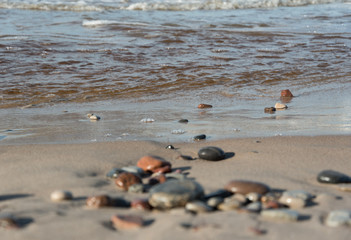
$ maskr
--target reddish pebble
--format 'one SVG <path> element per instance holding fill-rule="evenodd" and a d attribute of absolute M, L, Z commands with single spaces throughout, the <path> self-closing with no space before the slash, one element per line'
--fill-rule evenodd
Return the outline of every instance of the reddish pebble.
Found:
<path fill-rule="evenodd" d="M 136 199 L 131 202 L 131 208 L 139 210 L 143 210 L 148 211 L 152 209 L 152 206 L 149 204 L 148 199 Z"/>
<path fill-rule="evenodd" d="M 211 108 L 214 106 L 207 104 L 200 104 L 199 103 L 198 108 Z"/>
<path fill-rule="evenodd" d="M 142 183 L 142 182 L 141 178 L 132 173 L 126 172 L 122 172 L 115 180 L 115 184 L 119 187 L 127 191 L 130 186 L 138 183 Z"/>
<path fill-rule="evenodd" d="M 172 170 L 170 165 L 165 165 L 167 166 L 164 166 L 160 168 L 158 168 L 153 171 L 155 173 L 170 173 Z"/>
<path fill-rule="evenodd" d="M 144 156 L 137 162 L 137 166 L 141 168 L 145 171 L 155 172 L 153 171 L 156 169 L 158 169 L 167 166 L 171 166 L 171 163 L 159 157 L 155 156 Z"/>
<path fill-rule="evenodd" d="M 290 91 L 289 89 L 285 89 L 287 90 L 282 90 L 281 93 L 281 97 L 293 97 L 293 95 Z"/>
<path fill-rule="evenodd" d="M 114 227 L 119 230 L 132 230 L 140 228 L 144 225 L 144 221 L 142 217 L 133 215 L 116 215 L 111 217 L 111 220 Z"/>
<path fill-rule="evenodd" d="M 160 173 L 156 174 L 157 175 L 151 177 L 149 180 L 149 184 L 151 185 L 155 185 L 160 183 L 164 183 L 167 180 L 165 175 L 163 173 Z"/>
<path fill-rule="evenodd" d="M 106 195 L 99 195 L 97 196 L 90 197 L 86 200 L 86 204 L 88 207 L 97 208 L 110 206 L 112 205 L 112 201 L 110 197 Z"/>
<path fill-rule="evenodd" d="M 268 201 L 263 203 L 263 207 L 266 209 L 278 209 L 283 207 L 285 206 L 276 201 L 270 200 Z"/>

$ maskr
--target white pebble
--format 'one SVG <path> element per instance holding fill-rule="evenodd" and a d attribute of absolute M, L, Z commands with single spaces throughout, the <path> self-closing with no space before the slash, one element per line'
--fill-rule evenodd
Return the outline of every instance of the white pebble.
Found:
<path fill-rule="evenodd" d="M 102 119 L 98 116 L 94 114 L 90 113 L 86 115 L 88 116 L 87 117 L 91 120 L 99 120 Z"/>
<path fill-rule="evenodd" d="M 287 105 L 280 103 L 276 103 L 275 106 L 276 109 L 286 109 L 287 107 Z"/>
<path fill-rule="evenodd" d="M 53 192 L 52 192 L 50 196 L 51 200 L 56 202 L 61 201 L 68 200 L 72 200 L 73 198 L 73 196 L 71 192 L 62 190 L 57 190 Z"/>
<path fill-rule="evenodd" d="M 292 221 L 298 221 L 299 215 L 300 214 L 296 211 L 287 209 L 267 209 L 269 210 L 265 210 L 261 211 L 261 216 L 267 218 L 273 219 L 273 220 Z"/>
<path fill-rule="evenodd" d="M 177 130 L 172 130 L 171 133 L 174 134 L 184 134 L 185 132 L 185 130 L 179 129 L 175 129 Z"/>
<path fill-rule="evenodd" d="M 347 226 L 351 225 L 351 211 L 345 210 L 336 210 L 329 213 L 325 220 L 325 224 L 330 227 Z"/>
<path fill-rule="evenodd" d="M 155 121 L 154 119 L 150 118 L 144 118 L 140 120 L 140 122 L 145 123 L 151 123 Z"/>

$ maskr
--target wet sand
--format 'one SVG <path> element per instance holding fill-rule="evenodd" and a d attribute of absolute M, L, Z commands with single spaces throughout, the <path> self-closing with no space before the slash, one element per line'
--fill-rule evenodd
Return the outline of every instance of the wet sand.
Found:
<path fill-rule="evenodd" d="M 259 237 L 250 229 L 259 228 L 265 232 L 260 239 L 348 239 L 350 229 L 343 227 L 334 228 L 324 226 L 321 221 L 322 217 L 331 210 L 350 209 L 351 203 L 350 193 L 341 191 L 334 185 L 317 183 L 316 176 L 321 170 L 330 169 L 348 174 L 351 172 L 351 136 L 286 137 L 279 136 L 275 137 L 229 139 L 217 141 L 207 141 L 188 143 L 174 143 L 175 150 L 164 149 L 168 143 L 152 141 L 127 141 L 79 144 L 46 144 L 4 145 L 0 146 L 0 158 L 1 166 L 0 215 L 12 214 L 20 224 L 20 229 L 5 229 L 0 226 L 0 239 L 18 239 L 57 239 L 193 239 L 255 239 Z M 91 195 L 107 194 L 113 197 L 124 197 L 127 201 L 148 196 L 145 194 L 125 193 L 104 176 L 111 168 L 135 165 L 140 157 L 151 154 L 159 156 L 171 162 L 173 170 L 181 169 L 204 187 L 206 193 L 222 188 L 229 180 L 239 179 L 259 181 L 268 185 L 273 189 L 288 190 L 304 190 L 316 196 L 312 205 L 298 210 L 303 217 L 299 222 L 284 222 L 268 220 L 256 214 L 251 214 L 234 211 L 205 213 L 194 216 L 179 209 L 162 212 L 157 211 L 147 212 L 121 208 L 87 209 L 84 200 Z M 148 226 L 132 231 L 113 230 L 109 226 L 109 218 L 115 214 L 134 214 L 142 216 L 150 222 Z M 197 159 L 188 161 L 179 159 L 179 154 L 196 157 L 199 149 L 205 146 L 216 146 L 222 148 L 230 157 L 221 161 L 213 162 Z M 72 201 L 57 203 L 51 202 L 50 193 L 59 188 L 73 192 L 74 197 Z M 186 229 L 181 225 L 194 226 Z"/>

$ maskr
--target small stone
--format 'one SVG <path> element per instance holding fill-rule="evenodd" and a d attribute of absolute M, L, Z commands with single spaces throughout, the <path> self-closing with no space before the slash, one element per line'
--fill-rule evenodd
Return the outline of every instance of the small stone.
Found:
<path fill-rule="evenodd" d="M 336 211 L 331 211 L 327 216 L 324 222 L 325 224 L 326 225 L 330 227 L 349 226 L 351 225 L 351 211 L 347 210 L 334 210 Z"/>
<path fill-rule="evenodd" d="M 162 167 L 161 167 L 153 170 L 154 173 L 170 173 L 172 170 L 171 165 L 167 165 Z"/>
<path fill-rule="evenodd" d="M 125 166 L 127 167 L 122 167 L 121 170 L 125 172 L 133 173 L 140 177 L 142 177 L 144 174 L 145 176 L 145 174 L 144 170 L 139 167 L 135 166 Z"/>
<path fill-rule="evenodd" d="M 86 205 L 91 208 L 98 208 L 111 206 L 113 205 L 112 200 L 109 196 L 105 195 L 97 195 L 99 196 L 95 196 L 89 197 L 86 201 Z"/>
<path fill-rule="evenodd" d="M 176 180 L 185 180 L 187 178 L 185 174 L 173 172 L 169 173 L 166 173 L 165 176 L 167 180 L 175 179 Z"/>
<path fill-rule="evenodd" d="M 217 161 L 225 159 L 225 154 L 223 150 L 217 147 L 211 146 L 207 147 L 205 147 L 200 149 L 198 153 L 199 158 L 206 160 L 213 161 Z"/>
<path fill-rule="evenodd" d="M 204 203 L 205 202 L 199 201 L 191 201 L 193 202 L 189 202 L 185 205 L 185 209 L 188 211 L 196 213 L 200 213 L 209 212 L 213 210 L 213 209 Z"/>
<path fill-rule="evenodd" d="M 242 204 L 246 204 L 247 203 L 247 199 L 245 195 L 239 193 L 235 193 L 237 194 L 234 194 L 231 198 L 235 199 L 242 203 Z"/>
<path fill-rule="evenodd" d="M 136 175 L 132 173 L 126 172 L 122 173 L 115 179 L 115 184 L 119 187 L 127 191 L 130 186 L 138 183 L 142 183 L 141 178 Z"/>
<path fill-rule="evenodd" d="M 262 207 L 262 203 L 260 202 L 253 202 L 251 203 L 246 206 L 246 210 L 248 210 L 250 212 L 255 212 L 257 213 L 261 211 Z"/>
<path fill-rule="evenodd" d="M 219 190 L 214 191 L 210 193 L 205 196 L 205 199 L 213 198 L 214 197 L 218 197 L 225 198 L 229 197 L 233 195 L 233 193 L 227 190 L 223 189 L 219 189 Z"/>
<path fill-rule="evenodd" d="M 223 203 L 221 203 L 216 207 L 220 210 L 225 211 L 235 210 L 238 209 L 242 206 L 241 202 L 236 199 L 230 198 L 226 198 Z"/>
<path fill-rule="evenodd" d="M 252 202 L 256 202 L 261 200 L 262 195 L 258 193 L 251 192 L 251 193 L 246 194 L 246 198 L 250 201 Z"/>
<path fill-rule="evenodd" d="M 282 90 L 281 93 L 281 97 L 293 97 L 293 95 L 289 89 L 285 89 L 287 90 Z"/>
<path fill-rule="evenodd" d="M 154 185 L 166 182 L 166 180 L 167 180 L 165 175 L 162 173 L 156 173 L 158 174 L 154 174 L 149 180 L 149 185 Z"/>
<path fill-rule="evenodd" d="M 286 207 L 277 201 L 275 200 L 270 200 L 262 202 L 263 204 L 263 208 L 266 209 L 279 209 L 284 207 Z"/>
<path fill-rule="evenodd" d="M 141 183 L 135 183 L 137 184 L 130 185 L 128 189 L 128 192 L 133 193 L 143 193 L 144 191 L 144 185 Z"/>
<path fill-rule="evenodd" d="M 205 134 L 201 134 L 201 135 L 194 136 L 194 138 L 193 139 L 197 141 L 204 140 L 206 139 L 206 135 Z"/>
<path fill-rule="evenodd" d="M 232 192 L 233 193 L 240 193 L 246 195 L 244 194 L 253 193 L 251 192 L 257 193 L 263 195 L 270 191 L 270 187 L 262 183 L 258 182 L 243 180 L 233 180 L 231 181 L 225 185 L 225 189 Z"/>
<path fill-rule="evenodd" d="M 53 192 L 52 192 L 50 196 L 51 200 L 56 202 L 68 200 L 72 200 L 73 198 L 73 194 L 71 192 L 63 190 L 57 190 Z"/>
<path fill-rule="evenodd" d="M 145 123 L 151 123 L 155 122 L 155 119 L 151 118 L 144 118 L 140 120 L 140 122 Z"/>
<path fill-rule="evenodd" d="M 118 175 L 125 171 L 119 168 L 113 168 L 113 169 L 109 171 L 106 175 L 107 178 L 109 178 L 113 179 L 118 177 Z"/>
<path fill-rule="evenodd" d="M 136 199 L 131 202 L 131 208 L 139 210 L 149 211 L 152 210 L 152 206 L 149 204 L 148 199 Z"/>
<path fill-rule="evenodd" d="M 293 190 L 291 191 L 287 191 L 283 192 L 283 193 L 279 200 L 279 203 L 283 204 L 291 208 L 301 208 L 305 207 L 308 202 L 313 198 L 313 195 L 305 191 L 301 190 Z"/>
<path fill-rule="evenodd" d="M 165 147 L 167 148 L 165 149 L 175 149 L 173 145 L 169 145 Z"/>
<path fill-rule="evenodd" d="M 342 183 L 351 183 L 351 177 L 345 174 L 332 170 L 325 170 L 321 172 L 320 172 L 317 177 L 317 181 L 321 183 L 337 184 Z"/>
<path fill-rule="evenodd" d="M 287 105 L 280 103 L 276 103 L 274 108 L 279 109 L 284 109 L 288 108 Z"/>
<path fill-rule="evenodd" d="M 276 109 L 275 107 L 267 107 L 265 108 L 264 109 L 265 114 L 266 113 L 271 113 L 269 114 L 275 113 Z"/>
<path fill-rule="evenodd" d="M 213 198 L 209 198 L 207 201 L 207 205 L 213 208 L 217 208 L 219 205 L 220 204 L 224 202 L 224 198 L 220 197 L 211 197 Z"/>
<path fill-rule="evenodd" d="M 183 207 L 186 203 L 203 197 L 204 191 L 201 185 L 194 181 L 190 180 L 169 180 L 162 184 L 156 185 L 150 189 L 149 203 L 152 206 L 159 209 L 168 209 L 176 207 Z"/>
<path fill-rule="evenodd" d="M 189 122 L 188 119 L 181 119 L 177 122 L 187 124 Z"/>
<path fill-rule="evenodd" d="M 182 129 L 175 129 L 171 131 L 171 134 L 184 134 L 186 131 Z"/>
<path fill-rule="evenodd" d="M 145 223 L 142 217 L 133 215 L 116 215 L 111 217 L 111 221 L 114 227 L 118 230 L 133 230 L 138 229 L 144 226 Z"/>
<path fill-rule="evenodd" d="M 261 216 L 265 218 L 269 218 L 274 220 L 283 221 L 298 221 L 299 215 L 300 214 L 296 211 L 288 209 L 269 209 L 267 210 L 262 210 L 261 212 Z"/>
<path fill-rule="evenodd" d="M 95 120 L 96 121 L 102 119 L 100 117 L 92 113 L 89 113 L 88 115 L 87 113 L 87 117 L 91 120 Z"/>
<path fill-rule="evenodd" d="M 19 227 L 19 226 L 15 220 L 14 218 L 10 217 L 0 217 L 0 229 L 18 229 Z"/>
<path fill-rule="evenodd" d="M 137 163 L 137 166 L 144 170 L 145 171 L 154 172 L 154 170 L 165 166 L 171 166 L 171 163 L 159 157 L 155 156 L 145 156 L 141 158 L 140 159 Z"/>
<path fill-rule="evenodd" d="M 207 104 L 200 104 L 199 103 L 198 108 L 202 108 L 200 109 L 205 108 L 211 108 L 214 106 Z"/>

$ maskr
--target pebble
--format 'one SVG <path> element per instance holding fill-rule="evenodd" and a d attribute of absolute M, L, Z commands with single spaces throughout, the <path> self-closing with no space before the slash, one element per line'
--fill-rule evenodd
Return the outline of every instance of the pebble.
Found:
<path fill-rule="evenodd" d="M 100 117 L 92 113 L 88 113 L 90 114 L 87 114 L 87 117 L 91 120 L 97 120 L 95 121 L 102 119 Z"/>
<path fill-rule="evenodd" d="M 168 145 L 167 144 L 166 149 L 174 149 L 176 148 L 172 145 Z"/>
<path fill-rule="evenodd" d="M 151 123 L 155 122 L 155 119 L 151 118 L 144 118 L 140 120 L 140 122 L 145 123 Z"/>
<path fill-rule="evenodd" d="M 206 160 L 213 161 L 217 161 L 225 159 L 225 152 L 221 149 L 217 147 L 211 146 L 207 147 L 205 147 L 200 149 L 198 152 L 199 159 L 200 158 Z"/>
<path fill-rule="evenodd" d="M 246 194 L 246 198 L 250 201 L 252 202 L 256 202 L 261 200 L 262 195 L 258 193 L 251 192 L 251 193 Z"/>
<path fill-rule="evenodd" d="M 177 122 L 187 124 L 189 122 L 188 119 L 181 119 Z"/>
<path fill-rule="evenodd" d="M 115 184 L 119 187 L 127 191 L 130 186 L 138 183 L 142 183 L 142 182 L 141 178 L 136 175 L 132 173 L 126 172 L 122 173 L 115 179 Z"/>
<path fill-rule="evenodd" d="M 205 140 L 206 139 L 206 135 L 205 134 L 201 134 L 201 135 L 194 136 L 194 138 L 193 139 L 197 141 L 201 140 Z"/>
<path fill-rule="evenodd" d="M 172 170 L 171 165 L 167 165 L 162 167 L 161 167 L 153 170 L 154 173 L 170 173 Z"/>
<path fill-rule="evenodd" d="M 320 172 L 317 177 L 317 181 L 321 183 L 337 184 L 342 183 L 351 183 L 351 177 L 343 173 L 332 170 L 325 170 L 321 172 Z"/>
<path fill-rule="evenodd" d="M 282 90 L 281 93 L 281 97 L 293 97 L 293 95 L 289 89 L 284 89 L 286 90 Z"/>
<path fill-rule="evenodd" d="M 264 112 L 267 113 L 272 113 L 270 114 L 275 113 L 276 109 L 275 107 L 266 107 L 265 109 L 264 107 Z"/>
<path fill-rule="evenodd" d="M 225 198 L 229 197 L 233 195 L 233 193 L 227 190 L 223 189 L 219 189 L 219 190 L 214 191 L 210 193 L 205 196 L 205 199 L 213 198 L 214 197 L 218 197 Z"/>
<path fill-rule="evenodd" d="M 134 215 L 115 215 L 111 217 L 111 221 L 114 227 L 118 230 L 133 230 L 138 229 L 144 226 L 145 222 L 142 217 Z"/>
<path fill-rule="evenodd" d="M 149 202 L 153 207 L 160 209 L 167 209 L 177 207 L 183 207 L 186 203 L 200 198 L 204 196 L 204 191 L 201 185 L 195 181 L 189 180 L 169 180 L 162 184 L 156 185 L 150 189 Z"/>
<path fill-rule="evenodd" d="M 262 203 L 260 202 L 251 202 L 253 203 L 249 203 L 246 207 L 246 211 L 247 210 L 250 212 L 255 212 L 257 213 L 261 211 L 262 207 Z"/>
<path fill-rule="evenodd" d="M 209 104 L 200 104 L 199 103 L 198 108 L 212 108 L 213 106 Z"/>
<path fill-rule="evenodd" d="M 220 197 L 211 197 L 213 198 L 209 198 L 206 203 L 207 203 L 207 205 L 213 208 L 217 208 L 219 205 L 220 204 L 224 202 L 224 198 Z"/>
<path fill-rule="evenodd" d="M 191 201 L 193 202 L 189 202 L 185 205 L 185 209 L 188 211 L 195 213 L 203 213 L 212 211 L 213 209 L 205 203 L 201 201 Z"/>
<path fill-rule="evenodd" d="M 219 210 L 226 211 L 234 210 L 238 209 L 242 206 L 241 202 L 236 199 L 232 198 L 227 198 L 223 201 L 225 202 L 220 203 L 217 207 Z"/>
<path fill-rule="evenodd" d="M 285 191 L 279 199 L 279 203 L 283 204 L 291 208 L 301 208 L 305 207 L 308 202 L 313 198 L 313 195 L 303 190 L 294 190 L 290 191 Z"/>
<path fill-rule="evenodd" d="M 136 199 L 131 202 L 131 208 L 139 210 L 149 211 L 152 210 L 152 206 L 149 204 L 148 199 Z"/>
<path fill-rule="evenodd" d="M 297 211 L 288 209 L 269 209 L 267 210 L 262 210 L 261 212 L 261 216 L 265 218 L 269 218 L 274 220 L 283 221 L 298 221 L 299 215 L 299 214 Z"/>
<path fill-rule="evenodd" d="M 125 172 L 133 173 L 139 176 L 139 177 L 143 177 L 141 176 L 145 175 L 145 173 L 143 169 L 139 167 L 135 166 L 125 166 L 127 167 L 122 167 L 121 170 Z"/>
<path fill-rule="evenodd" d="M 86 203 L 87 206 L 93 208 L 98 208 L 112 206 L 112 200 L 109 196 L 105 195 L 97 195 L 99 196 L 94 196 L 87 198 Z"/>
<path fill-rule="evenodd" d="M 166 178 L 165 174 L 161 173 L 156 173 L 158 174 L 153 174 L 149 180 L 149 182 L 148 180 L 149 185 L 154 185 L 166 182 L 167 178 Z"/>
<path fill-rule="evenodd" d="M 118 174 L 120 174 L 124 172 L 125 172 L 125 171 L 119 168 L 113 168 L 113 169 L 109 171 L 106 175 L 107 178 L 113 178 L 111 179 L 116 178 L 120 175 Z"/>
<path fill-rule="evenodd" d="M 170 173 L 166 173 L 165 175 L 167 180 L 172 180 L 170 179 L 179 180 L 184 180 L 188 177 L 186 175 L 181 173 L 172 172 Z"/>
<path fill-rule="evenodd" d="M 184 134 L 186 131 L 182 129 L 174 129 L 176 130 L 172 130 L 171 133 L 172 134 Z"/>
<path fill-rule="evenodd" d="M 143 193 L 144 191 L 144 185 L 141 183 L 138 183 L 134 184 L 130 186 L 129 185 L 128 192 L 133 193 Z"/>
<path fill-rule="evenodd" d="M 288 108 L 287 105 L 280 103 L 276 103 L 274 107 L 274 108 L 279 109 L 284 109 Z"/>
<path fill-rule="evenodd" d="M 159 157 L 155 156 L 145 156 L 141 158 L 140 159 L 137 163 L 137 166 L 146 171 L 154 172 L 156 168 L 157 169 L 166 166 L 171 166 L 171 163 Z"/>
<path fill-rule="evenodd" d="M 52 192 L 50 196 L 51 200 L 56 202 L 68 200 L 72 200 L 73 198 L 73 194 L 71 192 L 63 190 L 57 190 L 53 192 Z"/>
<path fill-rule="evenodd" d="M 233 180 L 231 181 L 225 185 L 225 189 L 232 192 L 233 193 L 238 193 L 246 195 L 246 194 L 251 193 L 257 193 L 263 195 L 270 191 L 270 187 L 262 183 L 258 182 L 243 180 Z"/>
<path fill-rule="evenodd" d="M 334 210 L 329 213 L 325 219 L 324 224 L 330 227 L 348 226 L 351 225 L 351 211 L 347 210 Z"/>
<path fill-rule="evenodd" d="M 0 220 L 0 229 L 18 229 L 20 227 L 17 223 L 14 218 L 10 217 L 1 217 Z"/>

